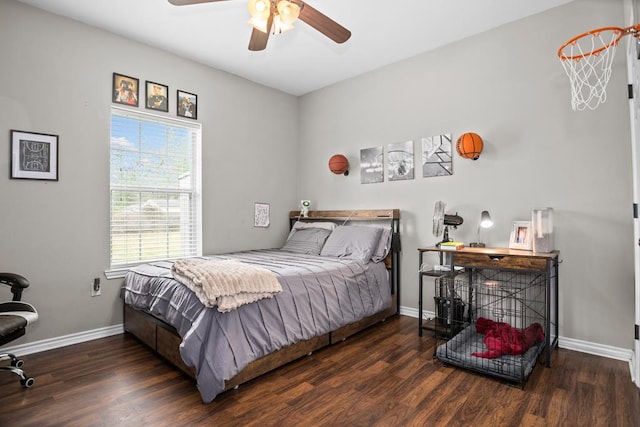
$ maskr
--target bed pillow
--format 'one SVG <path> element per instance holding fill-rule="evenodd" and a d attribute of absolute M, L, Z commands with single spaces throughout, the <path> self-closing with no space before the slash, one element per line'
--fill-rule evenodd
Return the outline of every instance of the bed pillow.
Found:
<path fill-rule="evenodd" d="M 379 242 L 382 229 L 377 227 L 357 226 L 338 226 L 330 235 L 321 251 L 320 255 L 325 256 L 329 256 L 341 258 L 356 259 L 368 262 L 376 250 Z"/>
<path fill-rule="evenodd" d="M 331 232 L 330 230 L 323 228 L 304 228 L 300 229 L 294 229 L 287 240 L 285 244 L 281 249 L 283 251 L 302 254 L 319 255 L 324 244 Z"/>
<path fill-rule="evenodd" d="M 326 229 L 332 232 L 336 228 L 336 224 L 332 222 L 308 222 L 296 221 L 293 226 L 287 238 L 287 240 L 294 234 L 296 230 L 310 228 L 315 228 Z"/>
<path fill-rule="evenodd" d="M 391 248 L 392 238 L 392 231 L 390 227 L 381 228 L 381 233 L 379 241 L 377 246 L 374 252 L 371 257 L 372 262 L 379 262 L 384 260 L 387 256 Z"/>

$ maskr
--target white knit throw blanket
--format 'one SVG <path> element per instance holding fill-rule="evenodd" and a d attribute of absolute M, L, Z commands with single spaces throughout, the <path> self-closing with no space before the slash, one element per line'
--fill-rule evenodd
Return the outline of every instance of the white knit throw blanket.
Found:
<path fill-rule="evenodd" d="M 180 259 L 172 265 L 172 273 L 175 279 L 182 283 L 194 292 L 203 304 L 207 307 L 217 306 L 219 312 L 228 312 L 241 306 L 250 303 L 266 298 L 270 298 L 281 292 L 282 288 L 275 274 L 269 270 L 233 260 Z"/>

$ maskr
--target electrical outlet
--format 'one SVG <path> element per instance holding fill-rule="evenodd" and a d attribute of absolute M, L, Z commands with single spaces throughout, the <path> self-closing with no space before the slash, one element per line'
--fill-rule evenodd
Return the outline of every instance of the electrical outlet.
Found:
<path fill-rule="evenodd" d="M 91 296 L 93 297 L 101 295 L 101 289 L 100 278 L 94 278 L 93 282 L 91 285 Z"/>

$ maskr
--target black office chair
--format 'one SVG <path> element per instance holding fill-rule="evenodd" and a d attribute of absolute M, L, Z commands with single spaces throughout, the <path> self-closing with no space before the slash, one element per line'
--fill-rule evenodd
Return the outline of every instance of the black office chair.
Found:
<path fill-rule="evenodd" d="M 20 301 L 22 295 L 22 291 L 30 285 L 27 279 L 19 275 L 10 273 L 0 273 L 0 283 L 10 286 L 13 296 L 12 301 L 0 303 L 0 346 L 12 341 L 25 334 L 26 326 L 35 322 L 38 318 L 38 314 L 35 308 L 30 304 Z M 20 376 L 22 386 L 27 388 L 32 386 L 35 382 L 34 378 L 30 377 L 21 369 L 23 361 L 19 359 L 12 353 L 0 353 L 0 360 L 11 360 L 11 366 L 0 366 L 0 371 L 10 371 Z"/>

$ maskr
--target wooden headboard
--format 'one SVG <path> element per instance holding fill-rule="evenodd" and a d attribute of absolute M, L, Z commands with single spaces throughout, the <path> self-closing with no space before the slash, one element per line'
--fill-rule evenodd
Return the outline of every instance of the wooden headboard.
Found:
<path fill-rule="evenodd" d="M 308 217 L 300 217 L 300 211 L 290 211 L 290 219 L 296 219 L 307 220 L 311 219 L 318 220 L 341 221 L 348 220 L 369 220 L 400 219 L 400 209 L 384 209 L 380 210 L 338 210 L 316 211 L 309 211 Z"/>
<path fill-rule="evenodd" d="M 399 312 L 400 304 L 399 288 L 400 278 L 400 269 L 399 256 L 401 251 L 400 234 L 400 209 L 379 209 L 377 210 L 338 210 L 316 211 L 309 211 L 307 217 L 302 217 L 300 211 L 291 211 L 289 215 L 291 229 L 296 221 L 323 221 L 334 222 L 339 225 L 344 222 L 359 221 L 370 223 L 378 221 L 391 223 L 392 231 L 392 240 L 391 249 L 384 262 L 389 272 L 390 276 L 391 292 L 396 296 L 397 312 Z"/>

